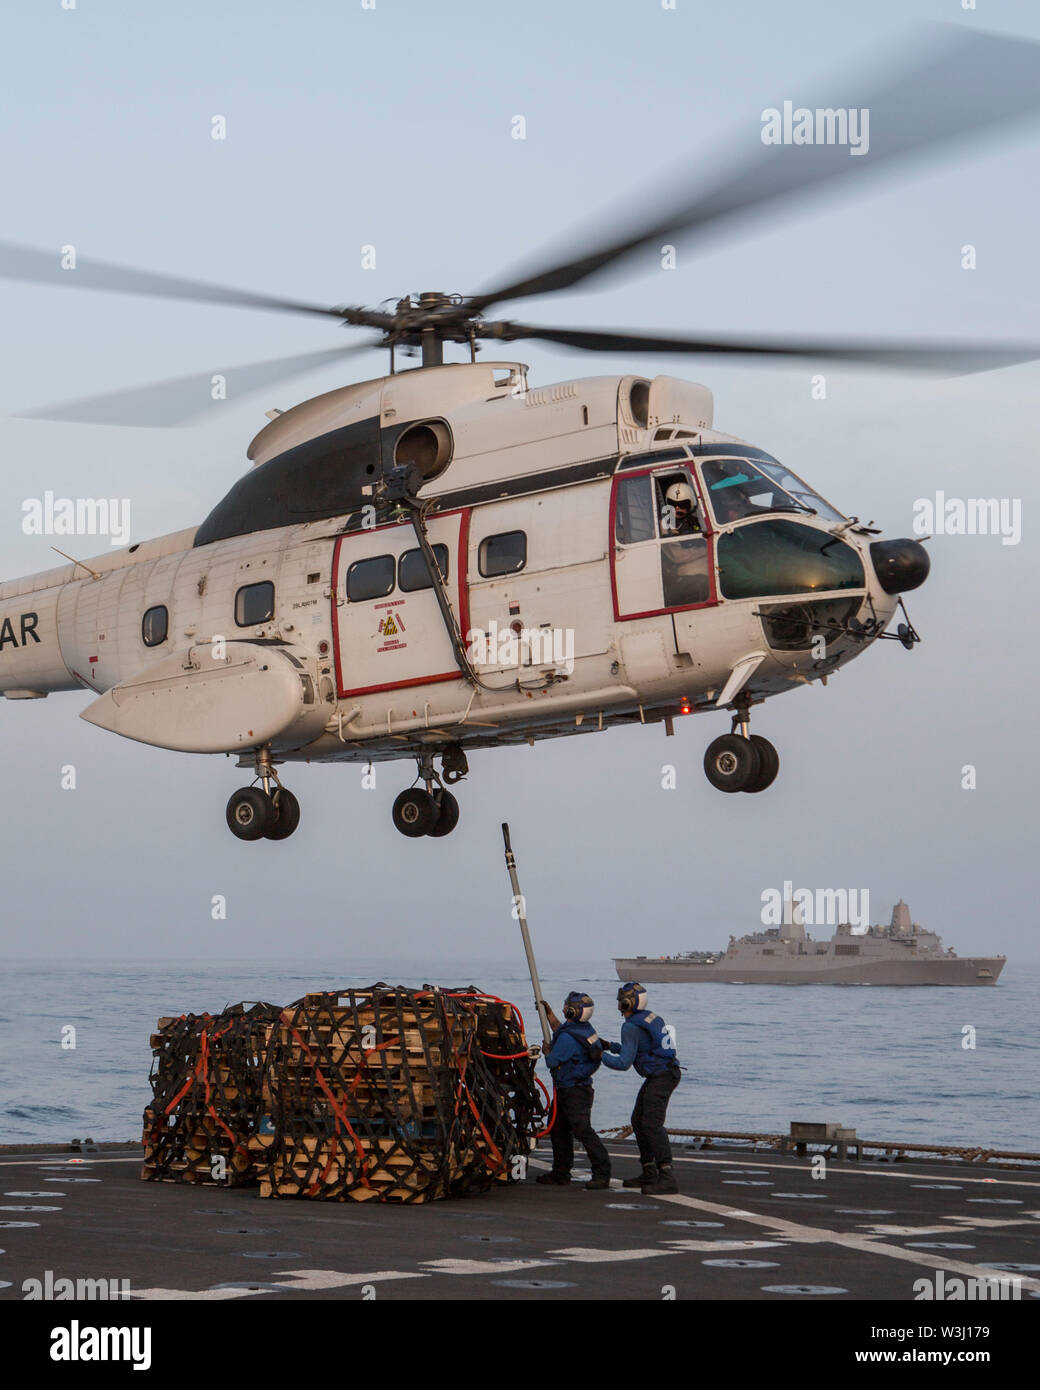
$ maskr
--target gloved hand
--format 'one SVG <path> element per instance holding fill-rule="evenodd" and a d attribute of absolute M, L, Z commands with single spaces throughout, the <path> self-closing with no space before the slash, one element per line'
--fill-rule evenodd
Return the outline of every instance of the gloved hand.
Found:
<path fill-rule="evenodd" d="M 616 1042 L 612 1042 L 601 1038 L 600 1043 L 603 1049 L 614 1054 L 619 1054 L 621 1050 L 620 1044 Z"/>

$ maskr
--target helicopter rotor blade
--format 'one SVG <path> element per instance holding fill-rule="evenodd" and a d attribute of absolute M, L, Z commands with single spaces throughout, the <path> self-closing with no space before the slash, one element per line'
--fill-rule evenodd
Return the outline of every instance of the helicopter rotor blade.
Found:
<path fill-rule="evenodd" d="M 217 403 L 212 396 L 214 377 L 219 375 L 226 385 L 226 400 L 233 404 L 268 387 L 379 346 L 376 340 L 208 372 L 195 373 L 120 391 L 88 397 L 18 413 L 23 418 L 98 424 L 152 427 L 182 425 L 214 408 Z"/>
<path fill-rule="evenodd" d="M 868 142 L 854 157 L 849 143 L 763 144 L 758 130 L 754 153 L 748 154 L 746 134 L 721 165 L 729 172 L 694 196 L 676 198 L 673 191 L 688 182 L 686 170 L 676 170 L 663 188 L 637 201 L 658 210 L 630 225 L 592 249 L 545 266 L 521 278 L 466 299 L 466 309 L 477 314 L 492 304 L 572 288 L 637 252 L 715 230 L 726 220 L 842 180 L 888 167 L 907 157 L 960 141 L 1040 111 L 1040 43 L 1005 36 L 929 25 L 929 41 L 895 73 L 889 61 L 866 74 L 827 82 L 833 100 L 805 103 L 805 110 L 835 117 L 835 112 L 868 111 Z M 658 264 L 656 256 L 646 259 L 644 269 Z"/>
<path fill-rule="evenodd" d="M 1040 358 L 1040 344 L 974 343 L 945 343 L 856 340 L 740 339 L 708 339 L 647 333 L 542 327 L 505 322 L 482 325 L 484 329 L 502 330 L 478 335 L 507 340 L 538 339 L 582 350 L 621 352 L 672 353 L 809 358 L 959 374 L 987 371 Z"/>
<path fill-rule="evenodd" d="M 74 268 L 62 269 L 60 254 L 0 241 L 0 278 L 38 283 L 66 288 L 74 288 L 187 300 L 257 309 L 316 315 L 343 319 L 347 313 L 339 308 L 311 304 L 301 301 L 260 294 L 105 262 L 77 259 Z M 353 310 L 349 314 L 362 315 L 367 311 Z M 382 327 L 382 323 L 374 323 L 369 326 Z"/>

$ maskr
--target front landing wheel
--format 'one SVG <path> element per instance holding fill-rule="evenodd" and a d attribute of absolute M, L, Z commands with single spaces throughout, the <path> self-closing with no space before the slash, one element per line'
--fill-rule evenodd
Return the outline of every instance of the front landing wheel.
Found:
<path fill-rule="evenodd" d="M 247 787 L 234 792 L 228 802 L 226 812 L 227 823 L 233 834 L 241 840 L 254 841 L 264 837 L 275 822 L 277 813 L 271 800 L 263 790 L 257 787 Z"/>
<path fill-rule="evenodd" d="M 718 789 L 728 793 L 749 790 L 761 771 L 761 760 L 759 750 L 752 741 L 734 733 L 717 737 L 707 748 L 704 759 L 704 769 L 710 783 Z"/>

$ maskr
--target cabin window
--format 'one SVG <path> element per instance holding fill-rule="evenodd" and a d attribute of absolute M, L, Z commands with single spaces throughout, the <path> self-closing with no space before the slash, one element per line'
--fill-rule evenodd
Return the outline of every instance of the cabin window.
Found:
<path fill-rule="evenodd" d="M 488 537 L 481 542 L 478 554 L 478 565 L 480 574 L 484 577 L 493 577 L 520 572 L 526 566 L 526 534 L 522 531 L 512 531 Z"/>
<path fill-rule="evenodd" d="M 625 545 L 655 539 L 655 527 L 652 479 L 648 476 L 621 479 L 617 488 L 616 504 L 615 535 L 617 543 Z"/>
<path fill-rule="evenodd" d="M 393 591 L 395 584 L 395 561 L 393 555 L 382 555 L 354 562 L 348 569 L 346 583 L 348 602 L 359 602 L 386 596 Z"/>
<path fill-rule="evenodd" d="M 405 592 L 412 592 L 431 588 L 433 583 L 425 557 L 421 549 L 416 548 L 405 552 L 400 556 L 398 563 L 398 587 Z M 437 566 L 444 581 L 448 579 L 449 552 L 447 545 L 439 544 L 432 547 Z"/>
<path fill-rule="evenodd" d="M 169 618 L 168 611 L 165 605 L 160 605 L 149 608 L 144 615 L 142 621 L 142 640 L 147 647 L 154 647 L 164 642 L 168 635 L 168 624 Z"/>
<path fill-rule="evenodd" d="M 270 621 L 274 615 L 274 602 L 275 594 L 274 585 L 270 580 L 257 583 L 238 588 L 235 601 L 235 622 L 240 627 L 248 627 Z"/>

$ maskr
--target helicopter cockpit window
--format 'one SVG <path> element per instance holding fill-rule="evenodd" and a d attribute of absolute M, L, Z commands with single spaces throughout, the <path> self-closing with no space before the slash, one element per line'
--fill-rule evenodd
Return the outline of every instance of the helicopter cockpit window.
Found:
<path fill-rule="evenodd" d="M 649 474 L 637 477 L 623 479 L 619 482 L 616 500 L 615 536 L 617 544 L 627 545 L 654 539 L 655 535 L 653 484 Z"/>
<path fill-rule="evenodd" d="M 347 598 L 349 602 L 360 602 L 386 596 L 393 591 L 395 584 L 395 561 L 393 555 L 381 555 L 354 562 L 347 571 L 346 584 Z"/>
<path fill-rule="evenodd" d="M 145 613 L 142 620 L 142 640 L 147 647 L 153 647 L 161 644 L 166 640 L 168 633 L 168 610 L 163 604 L 149 608 Z"/>
<path fill-rule="evenodd" d="M 755 460 L 755 466 L 779 484 L 792 499 L 806 508 L 815 510 L 820 517 L 828 521 L 843 522 L 848 519 L 829 504 L 816 492 L 783 465 L 774 459 L 759 455 Z"/>
<path fill-rule="evenodd" d="M 719 523 L 723 525 L 750 517 L 778 511 L 807 512 L 816 510 L 807 504 L 798 503 L 770 477 L 746 458 L 723 458 L 708 460 L 702 464 L 703 477 L 712 508 Z"/>
<path fill-rule="evenodd" d="M 478 555 L 478 565 L 480 574 L 484 577 L 496 577 L 521 571 L 526 566 L 526 534 L 522 531 L 512 531 L 487 537 L 480 544 Z"/>
<path fill-rule="evenodd" d="M 433 582 L 423 552 L 416 548 L 405 552 L 398 559 L 398 585 L 403 592 L 412 592 L 432 588 Z M 449 557 L 448 546 L 441 544 L 433 545 L 434 557 L 443 580 L 447 582 Z"/>
<path fill-rule="evenodd" d="M 274 601 L 275 595 L 274 584 L 268 580 L 239 588 L 236 594 L 235 605 L 235 622 L 240 627 L 247 627 L 270 621 L 274 615 Z"/>
<path fill-rule="evenodd" d="M 723 596 L 733 599 L 863 588 L 865 583 L 863 566 L 856 549 L 827 532 L 786 519 L 774 519 L 724 533 L 717 540 L 718 569 Z"/>

